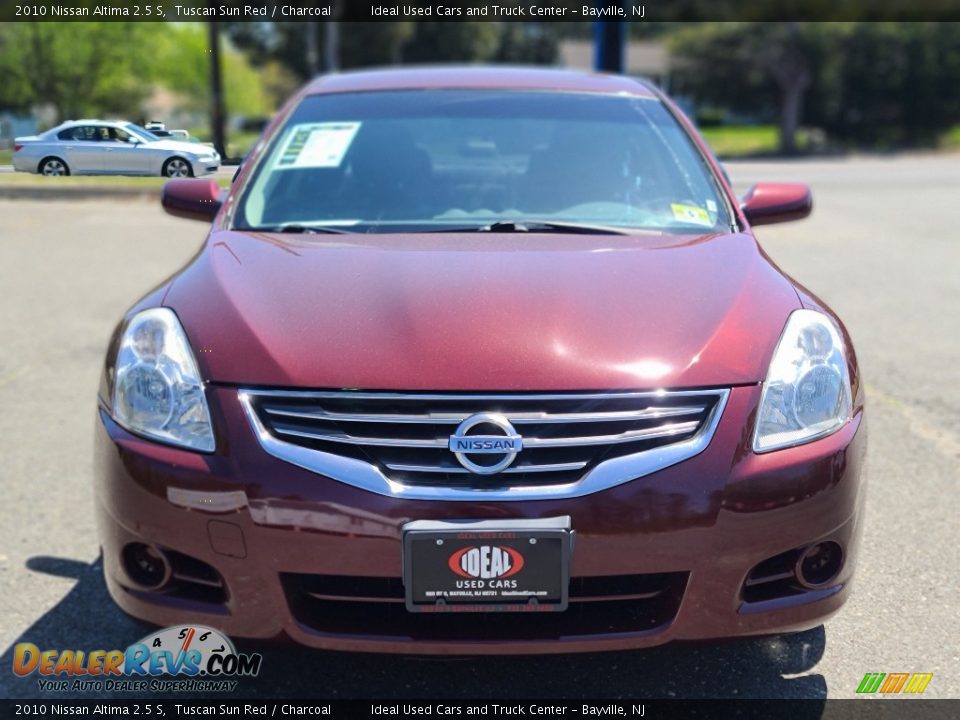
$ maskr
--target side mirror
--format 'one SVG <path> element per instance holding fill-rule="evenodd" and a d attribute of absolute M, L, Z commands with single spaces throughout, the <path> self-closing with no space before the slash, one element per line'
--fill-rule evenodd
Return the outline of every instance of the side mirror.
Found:
<path fill-rule="evenodd" d="M 215 181 L 208 179 L 175 179 L 167 182 L 162 189 L 161 204 L 167 213 L 176 217 L 210 222 L 215 218 L 222 204 L 222 189 Z"/>
<path fill-rule="evenodd" d="M 750 188 L 741 200 L 741 208 L 750 224 L 755 225 L 771 224 L 802 219 L 811 214 L 813 203 L 810 189 L 806 184 L 794 183 L 757 183 Z"/>

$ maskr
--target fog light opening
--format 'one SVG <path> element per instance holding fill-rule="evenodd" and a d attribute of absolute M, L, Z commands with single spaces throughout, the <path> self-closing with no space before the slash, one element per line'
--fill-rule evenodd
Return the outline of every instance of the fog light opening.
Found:
<path fill-rule="evenodd" d="M 843 553 L 839 544 L 831 541 L 814 544 L 805 550 L 801 555 L 796 564 L 795 573 L 799 581 L 804 587 L 812 589 L 824 587 L 833 581 L 839 573 L 843 563 Z"/>
<path fill-rule="evenodd" d="M 159 548 L 141 543 L 130 543 L 124 549 L 122 555 L 124 568 L 129 578 L 138 585 L 149 590 L 157 590 L 163 587 L 170 581 L 172 574 L 170 563 L 167 557 Z"/>

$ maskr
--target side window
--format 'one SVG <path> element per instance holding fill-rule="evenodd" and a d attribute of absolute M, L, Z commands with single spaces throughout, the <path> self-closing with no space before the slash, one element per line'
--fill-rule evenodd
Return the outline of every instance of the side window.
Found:
<path fill-rule="evenodd" d="M 83 141 L 95 141 L 99 139 L 98 135 L 95 128 L 91 126 L 78 126 L 73 129 L 73 139 Z"/>
<path fill-rule="evenodd" d="M 106 126 L 97 126 L 93 128 L 93 137 L 89 138 L 93 140 L 108 142 L 111 141 L 111 132 L 113 129 Z"/>
<path fill-rule="evenodd" d="M 101 139 L 99 128 L 88 126 L 75 126 L 60 132 L 57 137 L 61 140 L 68 141 L 96 141 Z"/>
<path fill-rule="evenodd" d="M 123 143 L 131 143 L 132 137 L 129 133 L 124 130 L 119 128 L 113 127 L 109 128 L 110 140 Z"/>

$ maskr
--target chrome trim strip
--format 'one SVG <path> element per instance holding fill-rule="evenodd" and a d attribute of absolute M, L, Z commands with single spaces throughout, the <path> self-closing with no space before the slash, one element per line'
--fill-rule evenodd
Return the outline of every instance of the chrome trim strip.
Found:
<path fill-rule="evenodd" d="M 264 451 L 276 458 L 329 478 L 363 490 L 390 497 L 414 500 L 472 501 L 502 501 L 576 498 L 611 488 L 671 466 L 695 456 L 707 448 L 715 433 L 729 397 L 729 389 L 681 392 L 537 395 L 433 395 L 366 393 L 318 393 L 287 391 L 265 391 L 240 389 L 239 399 L 248 421 Z M 719 398 L 698 432 L 688 440 L 601 462 L 577 482 L 554 485 L 484 489 L 418 486 L 409 486 L 390 480 L 376 467 L 366 462 L 306 448 L 277 440 L 264 427 L 254 411 L 251 400 L 252 395 L 289 396 L 294 394 L 300 397 L 330 398 L 347 396 L 370 399 L 386 398 L 455 400 L 526 399 L 600 399 L 604 398 L 714 395 Z"/>
<path fill-rule="evenodd" d="M 488 394 L 476 393 L 461 394 L 456 392 L 442 393 L 407 393 L 340 391 L 263 390 L 255 389 L 243 389 L 239 392 L 264 397 L 295 397 L 299 399 L 351 399 L 384 400 L 471 401 L 501 400 L 506 401 L 570 400 L 658 398 L 668 397 L 691 397 L 718 394 L 727 390 L 653 391 L 643 391 L 596 393 L 550 393 L 492 393 Z"/>
<path fill-rule="evenodd" d="M 311 439 L 328 442 L 333 442 L 345 444 L 385 447 L 424 448 L 447 449 L 449 439 L 422 440 L 408 439 L 354 437 L 346 434 L 332 434 L 275 428 L 275 432 L 280 434 Z"/>
<path fill-rule="evenodd" d="M 646 429 L 633 430 L 613 435 L 577 437 L 543 438 L 523 438 L 523 447 L 574 447 L 600 445 L 611 445 L 683 434 L 695 429 L 699 424 L 698 420 Z M 340 434 L 276 428 L 275 432 L 284 435 L 307 438 L 327 442 L 378 447 L 430 448 L 445 449 L 449 444 L 449 438 L 440 438 L 431 440 L 415 439 L 377 438 L 357 436 L 352 436 L 345 433 Z"/>
<path fill-rule="evenodd" d="M 613 422 L 624 420 L 634 420 L 657 419 L 669 417 L 676 417 L 697 414 L 705 410 L 706 406 L 693 406 L 663 407 L 662 408 L 652 407 L 636 411 L 613 411 L 605 413 L 601 412 L 587 414 L 569 413 L 516 414 L 504 413 L 509 420 L 515 425 L 522 424 Z"/>
<path fill-rule="evenodd" d="M 458 424 L 468 417 L 470 413 L 450 414 L 422 414 L 418 415 L 384 414 L 380 415 L 339 413 L 326 411 L 294 411 L 265 408 L 266 413 L 274 416 L 298 418 L 321 421 L 342 422 L 359 422 L 395 424 L 409 423 L 416 424 Z"/>
<path fill-rule="evenodd" d="M 614 422 L 624 420 L 633 420 L 656 419 L 697 414 L 704 410 L 705 406 L 651 407 L 635 411 L 619 411 L 587 413 L 501 413 L 513 424 L 542 424 L 561 423 Z M 299 411 L 264 408 L 265 412 L 274 416 L 336 422 L 361 422 L 393 424 L 458 424 L 471 415 L 467 412 L 460 413 L 402 414 L 353 414 L 324 411 Z"/>
<path fill-rule="evenodd" d="M 519 473 L 554 472 L 576 470 L 581 469 L 587 465 L 586 460 L 576 462 L 548 464 L 537 464 L 512 466 L 500 471 L 500 474 L 511 473 Z M 385 463 L 388 469 L 399 471 L 434 473 L 473 474 L 465 468 L 460 466 L 453 467 L 449 466 L 431 466 Z"/>
<path fill-rule="evenodd" d="M 684 423 L 677 423 L 650 429 L 642 429 L 626 431 L 615 435 L 576 437 L 544 438 L 524 438 L 523 442 L 524 448 L 543 447 L 572 447 L 602 445 L 612 445 L 683 434 L 696 429 L 700 423 L 696 420 Z"/>

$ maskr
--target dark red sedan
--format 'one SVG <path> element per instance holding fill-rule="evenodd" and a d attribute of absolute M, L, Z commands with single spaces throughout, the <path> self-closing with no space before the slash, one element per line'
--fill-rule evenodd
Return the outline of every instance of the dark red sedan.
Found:
<path fill-rule="evenodd" d="M 812 198 L 804 185 L 760 184 L 738 202 L 708 149 L 676 107 L 655 88 L 630 78 L 542 70 L 469 68 L 382 71 L 322 77 L 280 111 L 225 196 L 211 180 L 175 180 L 165 187 L 163 204 L 170 213 L 214 222 L 207 241 L 192 262 L 130 309 L 110 341 L 99 397 L 96 453 L 100 531 L 108 591 L 127 613 L 157 624 L 203 623 L 237 637 L 286 637 L 318 648 L 401 653 L 531 653 L 636 648 L 676 640 L 794 631 L 816 626 L 842 605 L 849 593 L 862 517 L 863 391 L 850 338 L 832 311 L 770 263 L 753 236 L 752 226 L 807 216 Z"/>

